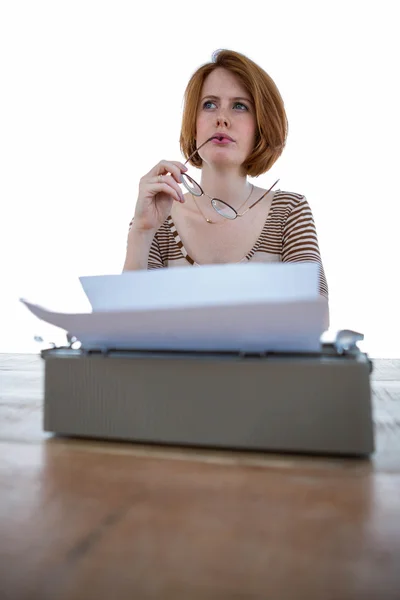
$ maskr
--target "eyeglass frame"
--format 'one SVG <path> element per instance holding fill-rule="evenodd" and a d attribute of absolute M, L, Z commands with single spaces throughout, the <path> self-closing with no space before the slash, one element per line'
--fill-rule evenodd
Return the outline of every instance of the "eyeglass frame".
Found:
<path fill-rule="evenodd" d="M 279 181 L 279 179 L 255 202 L 251 205 L 242 213 L 238 213 L 236 209 L 226 202 L 217 198 L 209 196 L 194 179 L 185 173 L 182 176 L 182 183 L 189 192 L 197 197 L 202 197 L 203 195 L 209 198 L 212 206 L 217 213 L 221 216 L 230 220 L 235 220 L 236 218 L 244 216 L 244 215 L 261 201 L 273 188 Z M 230 217 L 225 215 L 220 212 L 215 206 L 214 202 L 218 202 L 223 204 L 233 211 L 236 216 Z M 188 179 L 200 189 L 202 193 L 198 195 L 193 193 L 184 180 L 184 177 Z M 185 166 L 190 160 L 198 151 L 202 147 L 211 140 L 217 138 L 215 135 L 208 139 L 195 150 L 184 163 Z"/>

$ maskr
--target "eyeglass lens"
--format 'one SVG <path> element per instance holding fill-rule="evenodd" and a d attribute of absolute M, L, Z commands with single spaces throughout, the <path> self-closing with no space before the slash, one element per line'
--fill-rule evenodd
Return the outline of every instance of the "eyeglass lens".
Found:
<path fill-rule="evenodd" d="M 222 216 L 228 219 L 232 220 L 236 218 L 236 212 L 234 209 L 224 202 L 216 198 L 211 199 L 211 203 L 214 209 Z"/>
<path fill-rule="evenodd" d="M 198 184 L 188 175 L 186 174 L 182 174 L 182 183 L 184 186 L 188 191 L 190 193 L 196 196 L 200 196 L 203 194 L 202 190 Z"/>

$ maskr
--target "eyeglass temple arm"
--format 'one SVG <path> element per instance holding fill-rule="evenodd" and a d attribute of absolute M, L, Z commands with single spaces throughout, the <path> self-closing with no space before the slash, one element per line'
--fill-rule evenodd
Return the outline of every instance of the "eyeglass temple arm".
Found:
<path fill-rule="evenodd" d="M 279 181 L 279 178 L 271 187 L 271 188 L 264 193 L 256 202 L 251 205 L 242 213 L 239 215 L 238 213 L 238 216 L 242 216 L 259 203 L 273 188 Z"/>
<path fill-rule="evenodd" d="M 207 143 L 213 139 L 214 139 L 214 136 L 213 136 L 209 138 L 197 148 L 196 149 L 188 158 L 185 162 L 184 164 L 186 165 L 186 164 L 198 151 L 200 149 Z"/>

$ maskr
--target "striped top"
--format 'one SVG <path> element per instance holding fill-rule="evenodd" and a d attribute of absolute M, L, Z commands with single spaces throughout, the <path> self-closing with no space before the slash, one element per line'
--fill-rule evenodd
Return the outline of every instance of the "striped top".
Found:
<path fill-rule="evenodd" d="M 299 194 L 277 190 L 274 194 L 269 212 L 260 235 L 255 244 L 240 262 L 316 262 L 320 265 L 319 276 L 319 293 L 328 299 L 328 287 L 320 254 L 316 229 L 311 209 L 305 196 Z M 157 231 L 154 237 L 149 254 L 148 269 L 153 269 L 180 266 L 199 266 L 186 251 L 170 215 Z"/>

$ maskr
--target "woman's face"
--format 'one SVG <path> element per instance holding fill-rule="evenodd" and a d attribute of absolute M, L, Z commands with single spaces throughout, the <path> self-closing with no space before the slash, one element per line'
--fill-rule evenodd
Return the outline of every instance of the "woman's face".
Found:
<path fill-rule="evenodd" d="M 204 163 L 220 167 L 238 166 L 242 164 L 253 150 L 256 132 L 256 121 L 254 107 L 251 97 L 236 76 L 223 68 L 217 68 L 207 77 L 203 85 L 197 114 L 196 127 L 196 142 L 197 146 L 216 133 L 229 135 L 233 141 L 224 141 L 220 143 L 214 140 L 205 145 L 199 153 Z"/>

